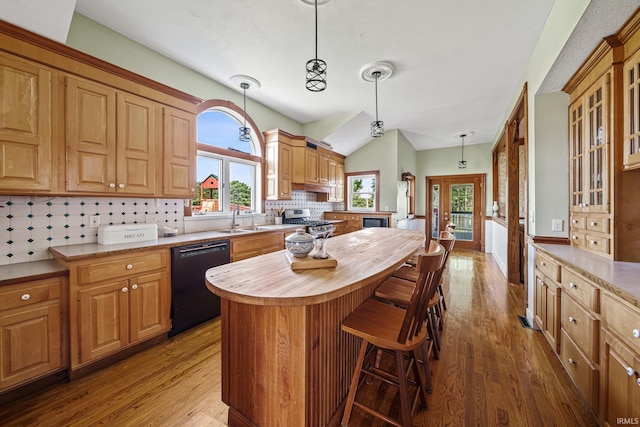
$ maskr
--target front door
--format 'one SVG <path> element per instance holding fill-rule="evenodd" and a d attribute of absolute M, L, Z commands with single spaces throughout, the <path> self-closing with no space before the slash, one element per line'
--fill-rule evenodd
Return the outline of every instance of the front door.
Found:
<path fill-rule="evenodd" d="M 427 227 L 431 238 L 436 239 L 440 231 L 445 230 L 445 226 L 450 222 L 455 224 L 456 248 L 480 250 L 482 245 L 482 212 L 484 212 L 484 190 L 485 174 L 474 174 L 472 175 L 459 175 L 426 177 L 427 191 L 426 199 L 428 204 Z"/>

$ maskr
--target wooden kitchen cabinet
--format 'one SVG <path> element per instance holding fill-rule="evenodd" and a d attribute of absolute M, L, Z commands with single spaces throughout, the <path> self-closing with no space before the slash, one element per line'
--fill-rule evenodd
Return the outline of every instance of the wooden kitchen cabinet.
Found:
<path fill-rule="evenodd" d="M 30 281 L 0 288 L 0 391 L 20 385 L 60 370 L 66 368 L 67 354 L 64 349 L 67 342 L 63 343 L 63 319 L 64 305 L 63 298 L 65 294 L 66 278 L 62 277 Z"/>
<path fill-rule="evenodd" d="M 265 200 L 290 200 L 292 196 L 292 167 L 293 157 L 292 148 L 290 144 L 292 136 L 283 131 L 275 130 L 264 132 L 265 140 L 265 157 L 266 161 L 265 178 Z"/>
<path fill-rule="evenodd" d="M 66 76 L 66 190 L 70 192 L 95 193 L 118 193 L 130 195 L 152 196 L 159 195 L 157 187 L 161 148 L 159 142 L 161 133 L 159 116 L 161 107 L 155 102 L 127 93 L 118 91 L 110 87 L 75 77 Z"/>
<path fill-rule="evenodd" d="M 295 232 L 293 229 L 286 232 L 279 231 L 271 232 L 265 232 L 257 234 L 253 234 L 246 236 L 237 236 L 231 239 L 231 261 L 233 262 L 284 249 L 285 248 L 284 239 L 285 235 Z"/>
<path fill-rule="evenodd" d="M 560 268 L 559 264 L 549 257 L 547 257 L 537 251 L 535 257 L 535 289 L 534 312 L 534 318 L 549 343 L 556 353 L 560 353 L 560 316 L 562 289 L 559 284 L 560 278 Z"/>
<path fill-rule="evenodd" d="M 196 175 L 195 170 L 196 148 L 196 118 L 195 114 L 169 107 L 163 107 L 163 123 L 164 127 L 163 138 L 163 188 L 162 192 L 163 196 L 187 198 L 192 199 L 195 195 L 195 189 Z"/>
<path fill-rule="evenodd" d="M 305 151 L 305 183 L 315 185 L 326 186 L 329 182 L 329 176 L 330 150 L 328 150 L 316 143 L 307 141 L 307 147 Z"/>
<path fill-rule="evenodd" d="M 620 425 L 619 419 L 640 419 L 640 310 L 615 296 L 608 293 L 603 293 L 602 310 L 603 326 L 601 375 L 601 398 L 600 418 L 603 425 L 610 426 Z"/>
<path fill-rule="evenodd" d="M 339 220 L 344 221 L 344 233 L 348 233 L 362 229 L 362 214 L 353 213 L 347 212 L 324 212 L 324 219 L 329 220 Z"/>
<path fill-rule="evenodd" d="M 48 192 L 53 190 L 54 167 L 57 161 L 52 136 L 57 126 L 53 119 L 52 94 L 53 84 L 52 80 L 58 73 L 45 66 L 17 57 L 0 52 L 0 193 L 14 193 L 18 194 Z"/>
<path fill-rule="evenodd" d="M 68 263 L 70 282 L 71 368 L 73 370 L 146 340 L 167 332 L 170 328 L 170 306 L 171 290 L 168 269 L 169 254 L 167 250 L 152 250 L 132 254 L 118 255 Z"/>
<path fill-rule="evenodd" d="M 344 202 L 344 157 L 333 152 L 329 161 L 329 189 L 328 202 Z"/>

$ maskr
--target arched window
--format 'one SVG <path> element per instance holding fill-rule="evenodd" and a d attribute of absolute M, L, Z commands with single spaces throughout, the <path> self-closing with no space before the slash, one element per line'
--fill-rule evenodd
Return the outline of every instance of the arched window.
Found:
<path fill-rule="evenodd" d="M 246 126 L 250 129 L 251 141 L 245 142 L 238 141 L 239 127 L 244 126 L 244 111 L 230 101 L 212 100 L 201 103 L 197 120 L 197 169 L 196 196 L 193 202 L 194 214 L 230 213 L 235 209 L 242 211 L 259 211 L 261 207 L 261 169 L 264 141 L 254 122 L 247 116 Z"/>

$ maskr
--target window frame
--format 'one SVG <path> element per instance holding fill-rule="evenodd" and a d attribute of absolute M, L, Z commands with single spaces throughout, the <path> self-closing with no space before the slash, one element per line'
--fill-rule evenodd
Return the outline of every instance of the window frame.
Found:
<path fill-rule="evenodd" d="M 227 215 L 232 213 L 230 195 L 230 163 L 234 162 L 253 166 L 253 181 L 255 189 L 252 193 L 252 209 L 256 212 L 262 212 L 262 201 L 263 181 L 262 174 L 264 162 L 265 142 L 262 134 L 253 119 L 247 113 L 246 120 L 246 125 L 250 130 L 254 150 L 255 154 L 249 154 L 211 145 L 196 141 L 196 171 L 197 169 L 197 158 L 201 156 L 219 159 L 222 163 L 219 180 L 221 188 L 220 196 L 221 211 L 205 212 L 206 216 L 221 215 Z M 227 114 L 237 121 L 241 127 L 244 121 L 245 113 L 239 106 L 230 101 L 216 99 L 203 102 L 197 106 L 197 116 L 208 110 L 214 110 Z"/>
<path fill-rule="evenodd" d="M 349 211 L 375 212 L 379 211 L 380 195 L 380 187 L 379 170 L 374 170 L 372 171 L 362 171 L 345 173 L 345 178 L 347 190 L 347 200 L 345 208 L 348 212 Z M 352 187 L 351 183 L 352 179 L 356 179 L 359 177 L 373 177 L 375 181 L 375 195 L 374 206 L 370 208 L 352 207 Z"/>

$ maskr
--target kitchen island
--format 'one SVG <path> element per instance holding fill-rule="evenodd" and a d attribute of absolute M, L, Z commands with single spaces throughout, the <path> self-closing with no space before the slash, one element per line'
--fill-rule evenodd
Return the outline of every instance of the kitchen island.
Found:
<path fill-rule="evenodd" d="M 338 426 L 357 356 L 359 342 L 352 336 L 341 331 L 341 322 L 363 301 L 370 297 L 378 285 L 424 244 L 424 234 L 418 231 L 389 228 L 369 228 L 330 239 L 327 244 L 327 252 L 339 262 L 336 268 L 292 271 L 284 250 L 209 269 L 206 274 L 207 287 L 222 298 L 222 399 L 229 407 L 228 426 Z"/>

